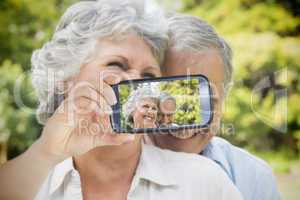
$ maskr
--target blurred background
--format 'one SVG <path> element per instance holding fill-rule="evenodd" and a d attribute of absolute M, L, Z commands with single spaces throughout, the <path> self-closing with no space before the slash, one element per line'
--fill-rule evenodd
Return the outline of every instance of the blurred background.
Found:
<path fill-rule="evenodd" d="M 272 167 L 275 173 L 284 199 L 295 200 L 300 198 L 300 40 L 300 0 L 203 0 L 165 0 L 159 2 L 167 8 L 201 17 L 216 28 L 218 33 L 224 37 L 232 47 L 234 52 L 234 80 L 224 108 L 224 118 L 222 124 L 222 135 L 236 145 L 246 149 L 267 161 Z M 37 101 L 30 82 L 30 58 L 33 50 L 39 47 L 50 38 L 57 22 L 66 7 L 77 0 L 0 0 L 0 7 L 0 163 L 4 163 L 7 159 L 11 159 L 23 152 L 39 136 L 42 127 L 37 123 L 35 116 Z"/>

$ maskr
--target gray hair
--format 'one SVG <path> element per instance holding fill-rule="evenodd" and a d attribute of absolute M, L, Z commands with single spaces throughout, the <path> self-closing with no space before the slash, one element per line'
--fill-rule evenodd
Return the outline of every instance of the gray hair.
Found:
<path fill-rule="evenodd" d="M 176 98 L 169 94 L 170 93 L 165 92 L 161 92 L 159 98 L 160 98 L 160 102 L 162 102 L 166 100 L 171 100 L 175 102 L 176 105 Z"/>
<path fill-rule="evenodd" d="M 160 64 L 163 60 L 165 51 L 168 45 L 167 25 L 162 10 L 158 9 L 147 10 L 149 1 L 137 0 L 99 0 L 95 1 L 85 1 L 79 2 L 73 5 L 65 12 L 60 21 L 51 40 L 44 45 L 41 49 L 34 51 L 31 59 L 32 65 L 32 83 L 37 92 L 40 104 L 37 110 L 37 117 L 39 122 L 44 124 L 58 106 L 63 99 L 63 95 L 57 91 L 58 85 L 66 79 L 79 73 L 81 64 L 88 61 L 93 49 L 96 40 L 107 38 L 117 39 L 127 34 L 133 33 L 138 35 L 148 43 L 151 48 L 153 55 Z"/>
<path fill-rule="evenodd" d="M 213 27 L 201 19 L 193 16 L 181 14 L 169 13 L 168 17 L 168 21 L 170 42 L 170 47 L 179 50 L 184 50 L 189 49 L 197 52 L 214 48 L 219 51 L 223 61 L 224 65 L 225 74 L 224 75 L 224 93 L 227 93 L 228 86 L 231 82 L 233 70 L 232 63 L 232 51 L 230 47 L 227 42 L 216 33 Z"/>
<path fill-rule="evenodd" d="M 136 108 L 139 101 L 143 99 L 150 98 L 155 99 L 157 102 L 158 105 L 159 101 L 159 92 L 152 88 L 147 86 L 143 86 L 131 92 L 131 93 L 128 98 L 128 99 L 124 104 L 122 108 L 126 122 L 128 122 L 131 126 L 133 122 L 132 115 L 132 114 Z"/>

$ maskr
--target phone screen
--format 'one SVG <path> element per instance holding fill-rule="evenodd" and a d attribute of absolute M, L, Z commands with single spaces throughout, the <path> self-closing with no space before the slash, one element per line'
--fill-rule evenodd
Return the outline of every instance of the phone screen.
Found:
<path fill-rule="evenodd" d="M 211 111 L 212 107 L 210 98 L 211 94 L 207 78 L 201 75 L 196 75 L 194 76 L 182 76 L 163 78 L 159 78 L 139 80 L 124 81 L 117 85 L 113 86 L 115 92 L 117 96 L 118 103 L 113 108 L 113 118 L 112 122 L 114 130 L 118 132 L 129 133 L 145 133 L 166 131 L 175 130 L 186 128 L 196 128 L 204 126 L 210 122 L 212 113 Z"/>

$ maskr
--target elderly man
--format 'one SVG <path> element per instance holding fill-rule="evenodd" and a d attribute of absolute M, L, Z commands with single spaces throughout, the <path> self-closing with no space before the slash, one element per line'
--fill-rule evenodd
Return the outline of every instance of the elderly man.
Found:
<path fill-rule="evenodd" d="M 167 93 L 162 93 L 160 96 L 159 110 L 158 121 L 159 125 L 170 126 L 175 125 L 175 126 L 177 125 L 173 123 L 174 121 L 174 116 L 176 109 L 176 99 L 169 94 Z"/>
<path fill-rule="evenodd" d="M 197 74 L 203 74 L 207 76 L 211 82 L 214 94 L 214 118 L 210 128 L 205 134 L 196 134 L 197 130 L 190 131 L 183 133 L 163 135 L 157 135 L 152 138 L 153 142 L 162 148 L 178 151 L 200 154 L 205 156 L 216 162 L 226 173 L 240 191 L 246 200 L 278 200 L 280 197 L 272 171 L 268 165 L 260 159 L 220 138 L 212 135 L 217 134 L 220 121 L 222 104 L 226 95 L 228 85 L 231 80 L 232 71 L 231 60 L 231 49 L 223 39 L 218 36 L 212 27 L 203 21 L 195 17 L 177 14 L 168 17 L 170 31 L 171 45 L 167 53 L 167 56 L 164 64 L 163 75 L 167 76 Z"/>

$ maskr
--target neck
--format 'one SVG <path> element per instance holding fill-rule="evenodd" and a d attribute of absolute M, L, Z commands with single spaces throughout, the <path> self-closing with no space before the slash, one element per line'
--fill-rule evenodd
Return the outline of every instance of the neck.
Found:
<path fill-rule="evenodd" d="M 100 147 L 96 148 L 85 154 L 81 156 L 74 158 L 75 165 L 80 175 L 83 185 L 87 185 L 89 189 L 95 187 L 98 191 L 100 184 L 103 189 L 109 190 L 109 187 L 113 189 L 116 185 L 124 183 L 131 183 L 138 163 L 141 151 L 141 145 L 140 140 L 136 140 L 129 144 L 125 144 L 118 146 L 110 146 Z"/>
<path fill-rule="evenodd" d="M 205 135 L 198 134 L 192 137 L 193 138 L 184 139 L 180 139 L 168 134 L 163 134 L 159 135 L 152 136 L 151 139 L 155 144 L 161 148 L 165 149 L 169 149 L 174 151 L 179 152 L 193 153 L 198 154 L 202 152 L 212 137 L 212 135 L 211 134 Z"/>

